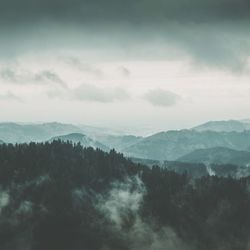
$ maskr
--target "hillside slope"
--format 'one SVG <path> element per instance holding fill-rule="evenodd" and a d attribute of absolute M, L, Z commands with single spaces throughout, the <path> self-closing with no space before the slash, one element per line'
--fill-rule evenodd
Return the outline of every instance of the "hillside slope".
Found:
<path fill-rule="evenodd" d="M 238 132 L 220 132 L 208 131 L 200 132 L 193 130 L 181 130 L 179 131 L 171 131 L 158 133 L 151 136 L 143 139 L 137 143 L 123 150 L 124 153 L 130 157 L 143 158 L 147 159 L 160 160 L 175 160 L 198 149 L 204 149 L 216 147 L 223 147 L 232 149 L 237 150 L 247 150 L 250 146 L 250 131 Z"/>
<path fill-rule="evenodd" d="M 108 147 L 101 143 L 90 138 L 83 134 L 79 133 L 74 133 L 70 134 L 61 136 L 54 137 L 49 140 L 50 142 L 54 141 L 58 141 L 59 140 L 65 142 L 70 142 L 75 144 L 79 143 L 84 147 L 91 147 L 95 149 L 97 148 L 101 149 L 105 151 L 109 151 L 110 150 L 109 147 Z"/>
<path fill-rule="evenodd" d="M 145 166 L 135 164 L 113 150 L 108 153 L 90 148 L 83 149 L 80 145 L 76 145 L 55 141 L 51 143 L 35 143 L 16 145 L 0 145 L 0 181 L 1 185 L 0 200 L 0 250 L 7 250 L 105 250 L 160 250 L 164 249 L 179 250 L 209 250 L 213 249 L 242 250 L 247 250 L 249 245 L 250 227 L 249 223 L 250 215 L 249 178 L 240 179 L 213 177 L 206 176 L 201 179 L 195 179 L 190 182 L 190 178 L 185 174 L 179 174 L 155 166 L 150 169 Z"/>
<path fill-rule="evenodd" d="M 245 166 L 250 165 L 250 152 L 244 151 L 239 151 L 227 148 L 220 147 L 216 147 L 216 148 L 203 149 L 199 149 L 192 152 L 178 159 L 178 161 L 195 163 L 214 164 L 230 164 L 241 165 Z"/>
<path fill-rule="evenodd" d="M 0 123 L 0 138 L 4 141 L 8 143 L 20 143 L 33 141 L 35 142 L 44 141 L 49 139 L 54 136 L 62 135 L 71 133 L 75 133 L 82 132 L 81 129 L 73 125 L 69 124 L 65 124 L 54 122 L 53 123 L 33 124 L 28 124 L 6 123 Z"/>

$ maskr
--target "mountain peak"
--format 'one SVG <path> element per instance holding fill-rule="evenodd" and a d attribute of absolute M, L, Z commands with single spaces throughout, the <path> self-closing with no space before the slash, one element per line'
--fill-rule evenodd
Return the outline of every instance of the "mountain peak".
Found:
<path fill-rule="evenodd" d="M 244 122 L 245 121 L 233 120 L 227 120 L 223 121 L 210 121 L 197 126 L 192 128 L 192 130 L 201 131 L 209 131 L 222 132 L 231 132 L 235 131 L 238 132 L 242 132 L 246 130 L 250 130 L 250 123 Z"/>
<path fill-rule="evenodd" d="M 109 148 L 105 145 L 97 141 L 96 141 L 81 133 L 71 133 L 69 134 L 60 136 L 52 137 L 49 141 L 51 142 L 56 140 L 65 141 L 63 142 L 79 143 L 84 147 L 88 147 L 99 148 L 105 151 L 109 151 Z"/>

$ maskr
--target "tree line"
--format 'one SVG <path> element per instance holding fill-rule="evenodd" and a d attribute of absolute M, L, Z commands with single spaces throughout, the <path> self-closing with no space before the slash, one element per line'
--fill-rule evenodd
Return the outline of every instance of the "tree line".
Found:
<path fill-rule="evenodd" d="M 17 250 L 21 249 L 34 250 L 112 250 L 149 249 L 155 250 L 168 249 L 172 250 L 197 249 L 209 250 L 213 249 L 244 250 L 250 249 L 250 200 L 249 191 L 250 177 L 239 178 L 208 176 L 194 179 L 185 173 L 181 174 L 156 166 L 149 168 L 143 165 L 134 163 L 113 150 L 107 153 L 98 149 L 84 148 L 79 144 L 73 145 L 69 142 L 55 141 L 51 143 L 7 144 L 0 145 L 0 250 Z"/>

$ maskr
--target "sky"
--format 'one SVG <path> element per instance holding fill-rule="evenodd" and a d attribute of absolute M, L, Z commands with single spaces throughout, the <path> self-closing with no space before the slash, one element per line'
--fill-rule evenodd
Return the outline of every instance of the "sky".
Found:
<path fill-rule="evenodd" d="M 118 0 L 0 0 L 0 121 L 31 122 L 48 122 L 52 121 L 118 128 L 125 128 L 161 130 L 188 128 L 209 120 L 245 119 L 250 117 L 250 1 L 244 0 Z"/>

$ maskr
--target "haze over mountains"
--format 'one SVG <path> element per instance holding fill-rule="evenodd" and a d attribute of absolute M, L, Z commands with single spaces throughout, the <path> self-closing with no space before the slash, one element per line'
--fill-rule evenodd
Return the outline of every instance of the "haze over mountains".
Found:
<path fill-rule="evenodd" d="M 119 151 L 122 151 L 131 146 L 135 144 L 140 142 L 144 138 L 142 137 L 131 135 L 117 136 L 109 135 L 101 135 L 97 137 L 97 141 L 98 140 L 104 144 L 109 146 L 110 148 L 114 148 Z"/>
<path fill-rule="evenodd" d="M 181 130 L 179 131 L 175 131 L 161 132 L 145 138 L 139 142 L 125 149 L 125 153 L 131 156 L 141 158 L 155 159 L 162 160 L 175 160 L 195 150 L 200 149 L 204 149 L 216 147 L 224 147 L 233 149 L 238 150 L 248 150 L 250 143 L 250 131 L 238 132 L 220 132 L 208 131 L 200 132 L 193 130 Z"/>
<path fill-rule="evenodd" d="M 71 134 L 54 137 L 50 139 L 50 142 L 56 141 L 60 140 L 59 141 L 65 142 L 69 141 L 75 144 L 79 143 L 84 147 L 91 147 L 95 149 L 98 148 L 104 151 L 108 151 L 111 149 L 106 146 L 88 137 L 87 136 L 80 133 L 73 133 Z"/>
<path fill-rule="evenodd" d="M 50 139 L 51 137 L 73 133 L 79 133 L 83 131 L 79 128 L 73 125 L 69 124 L 63 124 L 55 122 L 51 123 L 33 124 L 2 123 L 0 123 L 0 139 L 7 143 L 20 143 L 33 141 L 35 142 L 44 141 Z"/>
<path fill-rule="evenodd" d="M 247 120 L 237 121 L 239 120 L 220 121 L 210 121 L 208 122 L 195 127 L 193 129 L 197 131 L 207 131 L 207 130 L 219 132 L 233 132 L 231 131 L 241 132 L 246 130 L 250 130 L 250 120 L 245 119 Z"/>
<path fill-rule="evenodd" d="M 99 148 L 105 151 L 108 151 L 113 148 L 129 157 L 161 161 L 176 161 L 211 164 L 216 163 L 228 163 L 240 165 L 248 165 L 250 162 L 250 139 L 250 123 L 246 120 L 242 121 L 232 120 L 227 121 L 211 121 L 200 125 L 190 129 L 176 130 L 161 132 L 145 137 L 140 137 L 132 135 L 125 135 L 122 131 L 81 125 L 64 124 L 55 122 L 54 123 L 32 124 L 0 123 L 0 141 L 7 143 L 41 142 L 57 140 L 70 141 L 77 144 L 79 141 L 82 146 L 87 147 Z"/>

